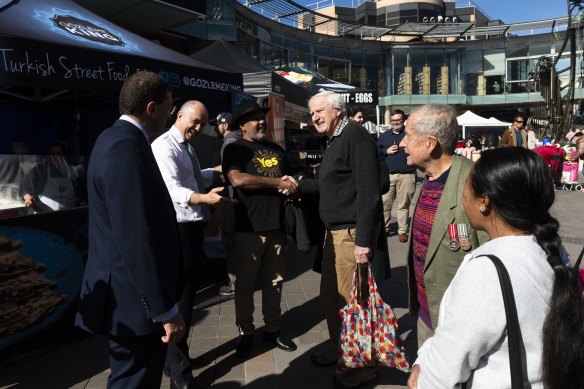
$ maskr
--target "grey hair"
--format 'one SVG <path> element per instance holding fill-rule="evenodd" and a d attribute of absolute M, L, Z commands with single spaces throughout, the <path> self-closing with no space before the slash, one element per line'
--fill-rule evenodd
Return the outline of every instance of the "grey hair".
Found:
<path fill-rule="evenodd" d="M 414 117 L 413 128 L 417 135 L 432 135 L 436 137 L 443 151 L 449 155 L 453 154 L 456 147 L 458 136 L 458 125 L 455 111 L 450 105 L 433 104 L 429 104 L 417 108 L 410 113 L 410 121 Z"/>
<path fill-rule="evenodd" d="M 325 98 L 329 106 L 334 109 L 338 109 L 344 114 L 346 114 L 346 108 L 344 100 L 341 95 L 332 91 L 323 91 L 316 94 L 309 99 L 308 104 L 309 108 L 315 98 Z"/>

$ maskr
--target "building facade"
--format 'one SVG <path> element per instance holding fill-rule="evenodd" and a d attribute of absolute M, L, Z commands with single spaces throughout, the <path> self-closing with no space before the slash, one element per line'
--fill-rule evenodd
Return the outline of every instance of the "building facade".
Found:
<path fill-rule="evenodd" d="M 472 106 L 476 113 L 503 113 L 507 118 L 519 110 L 537 117 L 543 101 L 535 75 L 537 61 L 544 55 L 555 60 L 564 46 L 568 18 L 508 25 L 499 20 L 492 20 L 470 1 L 463 4 L 440 0 L 383 0 L 359 2 L 355 8 L 330 6 L 311 11 L 286 0 L 245 1 L 225 0 L 205 0 L 206 9 L 198 8 L 190 21 L 168 20 L 163 30 L 149 32 L 163 44 L 189 54 L 212 41 L 223 38 L 262 64 L 271 67 L 301 67 L 318 72 L 332 80 L 357 87 L 377 90 L 379 97 L 379 106 L 384 114 L 380 119 L 381 124 L 388 123 L 388 112 L 396 108 L 408 111 L 418 105 L 432 102 L 452 104 L 462 111 Z M 577 50 L 575 99 L 583 99 L 580 82 L 582 50 Z M 564 50 L 556 65 L 559 70 L 570 66 L 570 55 Z M 564 72 L 560 77 L 560 88 L 568 84 L 571 74 Z M 78 0 L 89 8 L 91 2 Z M 188 8 L 188 1 L 179 5 Z M 124 20 L 115 20 L 125 27 Z"/>
<path fill-rule="evenodd" d="M 508 118 L 519 110 L 538 116 L 537 108 L 544 102 L 535 80 L 535 69 L 538 59 L 543 56 L 557 57 L 564 43 L 565 31 L 552 31 L 535 34 L 496 34 L 488 39 L 481 39 L 476 35 L 466 39 L 419 42 L 393 43 L 328 34 L 321 34 L 287 25 L 270 19 L 238 3 L 236 7 L 237 47 L 267 66 L 300 66 L 315 70 L 333 80 L 362 88 L 377 89 L 380 97 L 379 104 L 385 112 L 383 124 L 388 123 L 389 113 L 392 109 L 399 108 L 408 111 L 417 105 L 429 103 L 443 103 L 457 106 L 461 112 L 472 106 L 475 111 L 487 113 L 504 112 Z M 565 52 L 557 62 L 557 68 L 564 68 L 569 65 L 570 55 Z M 578 85 L 581 72 L 580 60 L 575 62 Z M 381 2 L 364 2 L 361 7 L 386 4 Z M 560 80 L 563 86 L 569 81 L 569 74 L 563 74 Z M 431 4 L 420 1 L 419 6 Z M 582 93 L 579 87 L 575 97 Z M 354 11 L 358 15 L 358 7 Z"/>

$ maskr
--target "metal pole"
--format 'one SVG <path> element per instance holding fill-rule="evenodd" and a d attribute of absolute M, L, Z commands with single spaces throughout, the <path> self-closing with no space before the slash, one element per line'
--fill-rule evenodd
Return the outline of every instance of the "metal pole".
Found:
<path fill-rule="evenodd" d="M 377 125 L 376 129 L 377 133 L 377 137 L 379 137 L 380 133 L 380 112 L 379 105 L 376 105 L 376 123 Z"/>

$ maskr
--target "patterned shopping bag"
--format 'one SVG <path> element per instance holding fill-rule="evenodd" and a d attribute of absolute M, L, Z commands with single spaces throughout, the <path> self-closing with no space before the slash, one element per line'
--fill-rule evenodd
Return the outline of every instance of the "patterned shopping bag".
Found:
<path fill-rule="evenodd" d="M 410 372 L 410 364 L 404 348 L 401 344 L 399 337 L 397 336 L 398 322 L 393 311 L 390 306 L 383 301 L 371 272 L 371 266 L 369 265 L 368 277 L 369 287 L 369 307 L 371 323 L 373 358 L 379 365 L 394 367 L 405 372 Z"/>
<path fill-rule="evenodd" d="M 359 300 L 359 268 L 357 267 L 353 279 L 353 283 L 348 304 L 340 310 L 341 321 L 340 344 L 340 358 L 336 369 L 341 370 L 365 367 L 371 363 L 371 351 L 372 343 L 370 309 L 369 304 L 360 305 Z"/>

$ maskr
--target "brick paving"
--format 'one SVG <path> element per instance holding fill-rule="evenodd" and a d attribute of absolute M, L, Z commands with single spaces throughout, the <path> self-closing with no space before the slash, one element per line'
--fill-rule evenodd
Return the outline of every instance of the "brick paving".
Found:
<path fill-rule="evenodd" d="M 210 364 L 194 371 L 201 382 L 214 388 L 226 389 L 231 388 L 332 388 L 331 379 L 335 367 L 323 368 L 314 367 L 310 362 L 310 354 L 324 348 L 328 333 L 318 298 L 320 275 L 312 271 L 313 254 L 298 253 L 291 243 L 287 257 L 287 272 L 283 290 L 282 307 L 284 323 L 283 332 L 293 338 L 299 346 L 297 350 L 291 353 L 272 348 L 262 339 L 263 323 L 261 316 L 261 293 L 257 291 L 254 298 L 256 305 L 255 320 L 256 330 L 252 357 L 244 362 L 234 355 L 236 335 L 234 301 L 217 295 L 219 284 L 212 285 L 201 291 L 197 297 L 198 302 L 189 339 L 192 358 L 202 354 L 210 360 Z M 0 366 L 0 388 L 36 389 L 69 388 L 102 389 L 106 387 L 108 368 L 106 338 L 99 336 L 92 336 L 42 351 L 22 356 Z M 388 238 L 392 268 L 392 277 L 379 285 L 382 296 L 394 309 L 399 320 L 401 337 L 411 358 L 415 357 L 416 347 L 415 319 L 407 314 L 407 299 L 405 262 L 406 244 L 400 243 L 395 235 Z M 556 191 L 557 199 L 551 213 L 561 221 L 560 233 L 574 261 L 584 243 L 584 224 L 582 220 L 584 193 L 571 191 Z M 406 388 L 407 375 L 394 369 L 382 369 L 377 388 Z M 164 377 L 161 388 L 169 388 L 169 379 Z"/>

